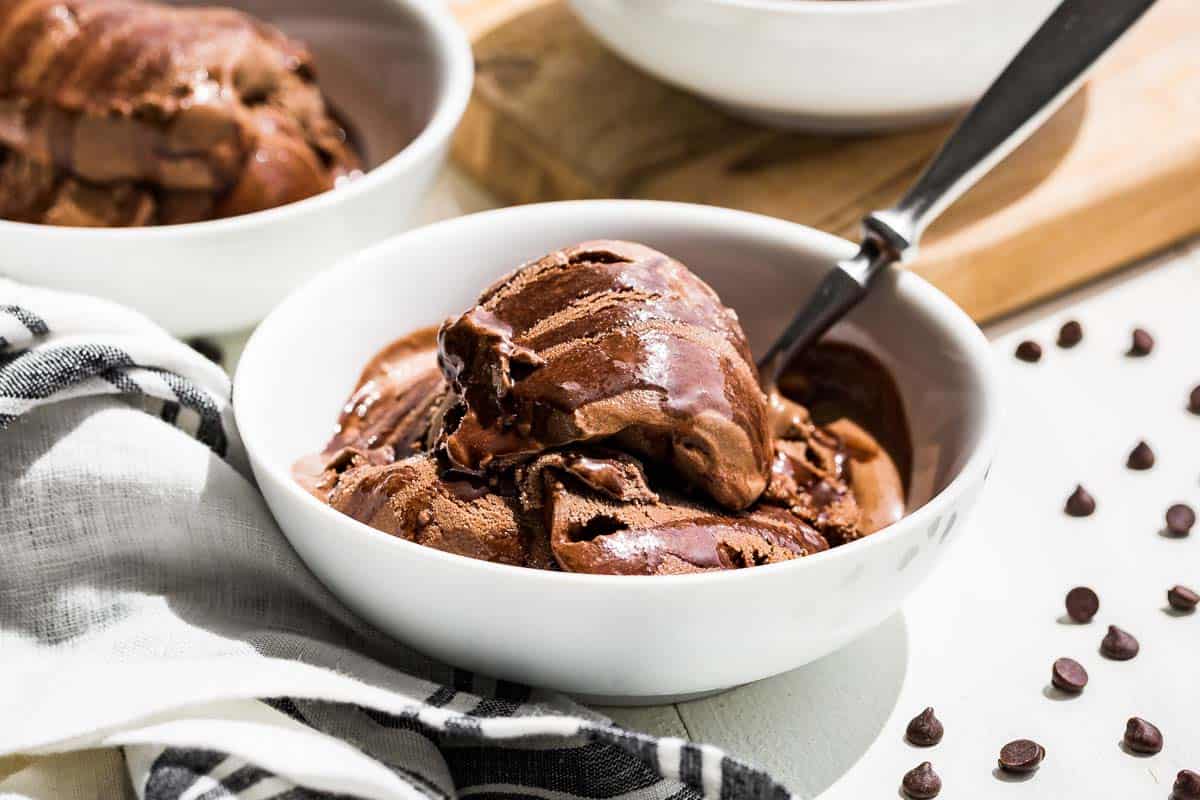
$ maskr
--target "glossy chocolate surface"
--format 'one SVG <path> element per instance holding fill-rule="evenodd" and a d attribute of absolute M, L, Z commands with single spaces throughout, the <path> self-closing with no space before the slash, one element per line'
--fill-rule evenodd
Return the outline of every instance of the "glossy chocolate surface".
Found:
<path fill-rule="evenodd" d="M 325 451 L 296 464 L 297 479 L 331 506 L 392 535 L 475 558 L 544 569 L 631 575 L 670 574 L 748 567 L 803 557 L 871 534 L 903 516 L 911 447 L 898 392 L 886 369 L 865 352 L 845 344 L 821 344 L 786 372 L 775 394 L 763 393 L 736 315 L 682 264 L 645 246 L 622 242 L 590 242 L 550 254 L 511 273 L 482 294 L 477 305 L 434 330 L 418 330 L 383 349 L 367 366 Z"/>
<path fill-rule="evenodd" d="M 311 56 L 304 46 L 242 12 L 221 8 L 181 8 L 134 0 L 0 0 L 0 217 L 21 221 L 80 226 L 121 226 L 177 223 L 237 215 L 290 203 L 332 188 L 339 180 L 357 174 L 360 159 L 348 144 L 346 131 L 333 119 L 315 82 Z"/>

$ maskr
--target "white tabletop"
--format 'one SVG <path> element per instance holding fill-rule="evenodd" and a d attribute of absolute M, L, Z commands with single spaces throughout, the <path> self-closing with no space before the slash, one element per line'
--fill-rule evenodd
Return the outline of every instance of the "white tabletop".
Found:
<path fill-rule="evenodd" d="M 1200 769 L 1200 612 L 1183 618 L 1165 612 L 1165 590 L 1177 582 L 1200 588 L 1200 530 L 1188 540 L 1160 537 L 1163 511 L 1174 501 L 1200 504 L 1200 418 L 1184 411 L 1187 393 L 1200 379 L 1200 246 L 1193 243 L 988 328 L 1002 377 L 1007 425 L 1000 454 L 970 527 L 932 577 L 911 598 L 903 611 L 843 650 L 802 669 L 710 698 L 672 706 L 601 710 L 628 727 L 716 744 L 771 771 L 801 796 L 835 799 L 895 796 L 903 772 L 929 759 L 944 781 L 945 798 L 1166 798 L 1179 768 Z M 427 205 L 422 222 L 491 207 L 490 198 L 453 170 L 446 171 Z M 1034 738 L 1049 751 L 1043 767 L 1019 787 L 993 773 L 1000 746 L 1015 738 Z M 1149 758 L 1126 754 L 1119 746 L 1126 719 L 1136 714 L 1160 726 L 1166 742 L 1163 753 Z M 1048 689 L 1051 663 L 1069 655 L 1086 666 L 1092 679 L 1084 694 L 1068 700 Z M 947 728 L 943 742 L 933 749 L 915 749 L 902 739 L 907 720 L 931 704 Z M 1101 598 L 1101 611 L 1089 626 L 1063 623 L 1063 596 L 1080 583 L 1094 587 Z M 1133 661 L 1118 663 L 1101 658 L 1096 649 L 1110 622 L 1138 636 L 1143 650 Z M 1062 512 L 1063 501 L 1079 481 L 1097 497 L 1098 511 L 1089 519 L 1072 519 Z M 1127 452 L 1144 437 L 1159 456 L 1153 471 L 1138 473 L 1124 468 Z M 1153 355 L 1138 360 L 1125 356 L 1131 329 L 1141 324 L 1158 339 Z M 1070 351 L 1053 346 L 1058 325 L 1070 317 L 1083 322 L 1085 341 Z M 1046 355 L 1032 366 L 1011 357 L 1016 343 L 1027 336 L 1041 341 Z M 227 337 L 225 345 L 238 350 L 240 337 Z"/>

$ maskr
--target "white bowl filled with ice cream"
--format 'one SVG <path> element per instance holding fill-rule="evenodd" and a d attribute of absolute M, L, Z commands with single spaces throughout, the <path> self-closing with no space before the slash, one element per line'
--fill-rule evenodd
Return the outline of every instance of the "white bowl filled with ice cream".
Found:
<path fill-rule="evenodd" d="M 542 527 L 522 527 L 495 552 L 467 552 L 451 521 L 464 507 L 482 507 L 505 493 L 502 476 L 489 484 L 487 467 L 470 476 L 453 469 L 449 487 L 430 484 L 426 444 L 406 434 L 391 438 L 391 459 L 366 452 L 340 455 L 362 481 L 346 483 L 344 495 L 362 506 L 337 510 L 296 480 L 293 467 L 326 446 L 339 410 L 353 411 L 363 394 L 346 404 L 371 358 L 404 335 L 457 318 L 469 341 L 494 343 L 516 321 L 473 312 L 481 290 L 524 263 L 598 237 L 637 242 L 671 257 L 713 288 L 725 307 L 733 308 L 752 352 L 766 346 L 817 278 L 822 264 L 852 250 L 846 241 L 797 225 L 741 212 L 680 204 L 628 201 L 591 201 L 522 207 L 472 215 L 406 234 L 349 259 L 297 291 L 263 322 L 246 349 L 234 386 L 237 417 L 261 488 L 286 534 L 313 571 L 349 605 L 382 629 L 438 659 L 486 673 L 593 697 L 645 702 L 714 691 L 786 671 L 831 652 L 895 612 L 959 533 L 985 476 L 995 443 L 996 403 L 987 347 L 977 327 L 947 298 L 915 275 L 898 272 L 832 334 L 833 339 L 868 352 L 894 379 L 911 441 L 902 519 L 839 543 L 794 546 L 791 556 L 747 564 L 729 547 L 727 560 L 653 574 L 618 574 L 620 567 L 589 570 L 587 541 L 632 542 L 656 521 L 638 522 L 620 507 L 591 529 L 576 514 L 603 491 L 603 474 L 579 463 L 572 444 L 553 438 L 564 422 L 509 426 L 515 438 L 497 445 L 507 463 L 529 463 L 528 438 L 537 438 L 556 464 L 543 466 L 558 484 L 576 482 L 575 497 L 527 507 L 543 515 Z M 710 455 L 730 464 L 746 455 L 725 449 L 738 440 L 717 420 L 704 441 L 682 442 L 671 456 L 618 435 L 596 443 L 619 472 L 632 462 L 661 501 L 686 483 L 686 500 L 723 519 L 745 520 L 763 510 L 763 487 L 723 481 L 703 468 Z M 486 413 L 469 411 L 450 426 L 479 434 L 458 439 L 455 460 L 481 467 L 480 441 L 497 444 Z M 500 342 L 518 386 L 552 363 L 555 350 L 519 353 Z M 428 350 L 418 363 L 392 350 L 394 374 L 404 380 L 438 362 Z M 584 253 L 590 267 L 623 257 L 600 248 Z M 547 537 L 548 562 L 522 561 L 546 555 L 529 537 L 537 529 Z M 442 336 L 452 361 L 469 352 L 451 344 L 454 325 Z M 696 349 L 697 368 L 719 362 Z M 806 526 L 796 525 L 792 543 L 804 540 Z M 662 475 L 688 475 L 680 485 Z M 559 256 L 565 270 L 579 265 Z"/>

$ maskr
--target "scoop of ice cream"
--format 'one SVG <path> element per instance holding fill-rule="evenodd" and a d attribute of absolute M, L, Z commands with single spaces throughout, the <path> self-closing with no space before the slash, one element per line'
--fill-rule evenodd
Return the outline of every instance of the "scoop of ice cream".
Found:
<path fill-rule="evenodd" d="M 458 403 L 447 413 L 443 441 L 448 458 L 461 469 L 476 472 L 528 459 L 545 450 L 574 443 L 604 441 L 672 469 L 679 479 L 704 493 L 725 509 L 739 510 L 750 506 L 766 487 L 772 457 L 767 404 L 737 316 L 686 266 L 651 248 L 627 242 L 596 241 L 561 250 L 523 266 L 485 291 L 474 308 L 445 324 L 439 333 L 440 363 Z"/>
<path fill-rule="evenodd" d="M 76 220 L 105 220 L 90 224 L 140 224 L 167 223 L 260 210 L 331 189 L 339 176 L 352 173 L 360 165 L 340 125 L 331 117 L 313 78 L 311 57 L 303 46 L 242 12 L 218 8 L 181 8 L 134 0 L 0 0 L 0 145 L 55 172 L 56 197 L 43 199 L 40 222 L 77 225 Z M 91 194 L 80 213 L 52 212 L 66 207 L 79 182 Z M 141 192 L 148 214 L 120 214 L 123 197 Z M 198 193 L 207 199 L 177 197 L 177 193 Z M 33 217 L 36 206 L 27 204 L 25 217 Z M 113 196 L 107 207 L 100 199 L 105 192 Z"/>
<path fill-rule="evenodd" d="M 512 497 L 490 489 L 487 483 L 471 476 L 447 474 L 434 455 L 427 453 L 410 457 L 385 466 L 362 466 L 343 473 L 328 501 L 332 507 L 381 531 L 426 546 L 486 561 L 546 569 L 554 567 L 545 537 L 537 535 L 538 528 L 521 523 L 522 510 Z"/>
<path fill-rule="evenodd" d="M 651 490 L 640 462 L 619 452 L 590 450 L 551 452 L 521 466 L 505 480 L 490 481 L 449 470 L 433 453 L 423 453 L 381 466 L 365 460 L 341 473 L 327 499 L 332 507 L 377 529 L 406 540 L 477 559 L 528 567 L 600 574 L 653 575 L 732 569 L 790 560 L 829 548 L 824 536 L 786 509 L 766 506 L 735 514 L 723 513 L 672 492 L 661 495 Z"/>
<path fill-rule="evenodd" d="M 763 506 L 740 513 L 724 513 L 668 490 L 658 494 L 651 491 L 638 461 L 621 455 L 554 455 L 540 458 L 525 470 L 523 498 L 527 506 L 541 511 L 541 522 L 557 563 L 565 571 L 633 575 L 672 574 L 739 568 L 789 560 L 829 548 L 822 534 L 785 509 Z M 603 468 L 623 477 L 605 484 L 588 478 Z M 582 460 L 589 468 L 583 474 L 575 467 Z"/>
<path fill-rule="evenodd" d="M 900 397 L 884 366 L 856 347 L 821 343 L 787 368 L 769 399 L 760 390 L 736 316 L 679 263 L 640 245 L 604 241 L 566 249 L 524 267 L 485 291 L 477 305 L 440 328 L 414 332 L 382 350 L 366 367 L 325 450 L 296 464 L 296 479 L 336 509 L 393 536 L 473 558 L 543 569 L 617 575 L 663 575 L 751 567 L 804 557 L 872 533 L 902 517 L 911 452 Z"/>

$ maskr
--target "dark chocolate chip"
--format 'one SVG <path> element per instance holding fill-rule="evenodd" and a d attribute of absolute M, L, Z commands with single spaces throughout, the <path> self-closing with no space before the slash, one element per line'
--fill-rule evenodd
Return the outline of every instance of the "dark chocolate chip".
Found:
<path fill-rule="evenodd" d="M 1078 623 L 1086 623 L 1090 622 L 1099 609 L 1099 599 L 1095 592 L 1087 587 L 1076 587 L 1068 592 L 1066 596 L 1066 607 L 1068 615 L 1072 620 Z"/>
<path fill-rule="evenodd" d="M 1200 602 L 1200 594 L 1185 586 L 1177 585 L 1168 590 L 1167 596 L 1168 600 L 1171 607 L 1179 611 L 1186 612 L 1190 612 L 1194 610 Z"/>
<path fill-rule="evenodd" d="M 902 781 L 902 790 L 906 796 L 915 800 L 928 800 L 937 796 L 941 791 L 942 783 L 940 778 L 933 769 L 930 762 L 924 762 L 905 774 Z"/>
<path fill-rule="evenodd" d="M 185 341 L 191 348 L 218 365 L 222 365 L 224 356 L 222 348 L 215 342 L 210 339 L 202 337 L 195 337 Z"/>
<path fill-rule="evenodd" d="M 1200 385 L 1198 385 L 1192 389 L 1189 395 L 1188 409 L 1191 413 L 1200 415 Z"/>
<path fill-rule="evenodd" d="M 1068 515 L 1075 517 L 1083 517 L 1091 515 L 1095 511 L 1096 503 L 1094 499 L 1081 485 L 1078 485 L 1066 502 L 1065 506 L 1065 510 Z"/>
<path fill-rule="evenodd" d="M 1173 787 L 1172 800 L 1200 800 L 1200 773 L 1185 769 L 1178 773 Z"/>
<path fill-rule="evenodd" d="M 1014 355 L 1020 360 L 1031 363 L 1036 363 L 1042 358 L 1042 349 L 1039 344 L 1031 340 L 1025 340 L 1018 344 Z"/>
<path fill-rule="evenodd" d="M 944 734 L 944 728 L 941 722 L 935 715 L 933 707 L 928 707 L 909 722 L 906 731 L 906 738 L 911 744 L 922 747 L 934 746 L 940 742 Z"/>
<path fill-rule="evenodd" d="M 1128 355 L 1137 357 L 1149 355 L 1155 345 L 1152 335 L 1144 329 L 1140 328 L 1135 328 L 1132 334 L 1130 351 L 1128 351 Z"/>
<path fill-rule="evenodd" d="M 1145 441 L 1140 441 L 1130 453 L 1127 459 L 1127 468 L 1134 470 L 1147 470 L 1153 467 L 1155 463 L 1155 456 L 1152 450 Z"/>
<path fill-rule="evenodd" d="M 1012 773 L 1028 773 L 1036 769 L 1044 759 L 1046 752 L 1042 746 L 1032 740 L 1020 739 L 1008 743 L 1001 749 L 998 764 L 1001 770 Z"/>
<path fill-rule="evenodd" d="M 1084 667 L 1075 660 L 1068 658 L 1060 658 L 1054 662 L 1052 670 L 1052 682 L 1054 686 L 1066 692 L 1073 693 L 1081 693 L 1088 683 L 1088 675 Z"/>
<path fill-rule="evenodd" d="M 1081 325 L 1078 321 L 1072 320 L 1063 324 L 1058 335 L 1057 343 L 1060 348 L 1071 348 L 1080 343 L 1083 337 L 1083 330 Z"/>
<path fill-rule="evenodd" d="M 1178 536 L 1187 536 L 1196 522 L 1196 515 L 1193 509 L 1186 504 L 1178 503 L 1169 507 L 1165 515 L 1166 527 L 1171 534 Z"/>
<path fill-rule="evenodd" d="M 1115 626 L 1109 626 L 1108 631 L 1101 643 L 1100 652 L 1106 657 L 1113 660 L 1123 661 L 1132 659 L 1139 653 L 1140 646 L 1136 639 L 1129 633 Z"/>
<path fill-rule="evenodd" d="M 1124 735 L 1124 742 L 1127 748 L 1137 753 L 1150 754 L 1155 754 L 1161 751 L 1163 746 L 1163 736 L 1157 727 L 1142 718 L 1134 717 L 1128 720 Z"/>

